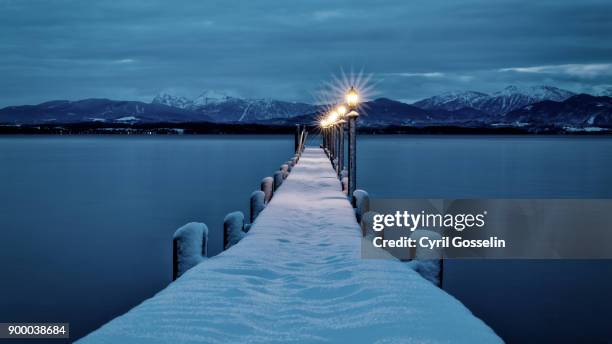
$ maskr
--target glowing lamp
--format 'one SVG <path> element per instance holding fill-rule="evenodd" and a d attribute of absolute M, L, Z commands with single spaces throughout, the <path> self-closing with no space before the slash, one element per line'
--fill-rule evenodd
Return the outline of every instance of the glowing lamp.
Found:
<path fill-rule="evenodd" d="M 359 95 L 356 89 L 352 86 L 351 87 L 345 97 L 347 105 L 352 109 L 356 108 L 359 102 Z"/>
<path fill-rule="evenodd" d="M 335 124 L 337 121 L 339 117 L 339 115 L 337 111 L 333 111 L 329 114 L 328 118 L 328 122 L 329 120 L 330 124 Z"/>

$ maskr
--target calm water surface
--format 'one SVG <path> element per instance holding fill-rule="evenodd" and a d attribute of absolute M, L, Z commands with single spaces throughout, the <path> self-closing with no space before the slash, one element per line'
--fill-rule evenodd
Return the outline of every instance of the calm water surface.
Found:
<path fill-rule="evenodd" d="M 213 254 L 220 251 L 222 221 L 225 214 L 236 209 L 247 213 L 249 194 L 259 186 L 260 179 L 269 175 L 292 154 L 293 138 L 288 136 L 113 137 L 0 137 L 0 270 L 3 276 L 0 297 L 0 321 L 70 321 L 74 340 L 149 297 L 169 283 L 171 276 L 171 237 L 176 228 L 190 221 L 206 222 L 210 228 Z M 359 142 L 359 186 L 369 191 L 372 197 L 449 198 L 483 197 L 496 198 L 612 198 L 612 140 L 603 138 L 525 137 L 361 136 Z M 606 261 L 479 261 L 453 260 L 445 263 L 445 289 L 463 302 L 506 340 L 512 342 L 540 342 L 545 339 L 561 342 L 610 342 L 612 334 L 608 319 L 612 303 L 612 264 Z"/>
<path fill-rule="evenodd" d="M 404 198 L 612 198 L 612 138 L 558 137 L 475 137 L 372 136 L 360 138 L 358 149 L 358 185 L 368 191 L 372 197 Z M 517 343 L 565 342 L 570 343 L 612 343 L 612 327 L 609 320 L 612 307 L 612 261 L 510 260 L 446 260 L 444 267 L 444 289 L 459 299 L 508 342 Z"/>
<path fill-rule="evenodd" d="M 96 136 L 78 137 L 0 137 L 0 268 L 2 279 L 0 298 L 0 321 L 70 321 L 72 339 L 84 335 L 151 296 L 171 282 L 172 260 L 172 235 L 177 228 L 190 221 L 206 222 L 210 229 L 211 250 L 214 255 L 221 250 L 223 217 L 230 211 L 240 210 L 247 215 L 250 193 L 258 188 L 262 178 L 270 175 L 293 154 L 293 136 L 109 137 Z"/>

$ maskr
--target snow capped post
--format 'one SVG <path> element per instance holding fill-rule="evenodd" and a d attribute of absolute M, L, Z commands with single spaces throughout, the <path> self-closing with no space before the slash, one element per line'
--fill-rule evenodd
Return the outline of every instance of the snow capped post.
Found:
<path fill-rule="evenodd" d="M 345 97 L 348 106 L 351 111 L 346 115 L 348 118 L 348 126 L 349 136 L 348 140 L 349 146 L 349 154 L 348 158 L 349 172 L 349 184 L 348 195 L 352 202 L 353 193 L 356 189 L 356 121 L 359 115 L 356 110 L 359 102 L 359 95 L 354 87 L 352 85 Z"/>
<path fill-rule="evenodd" d="M 288 177 L 289 171 L 289 166 L 287 164 L 282 164 L 279 170 L 283 173 L 282 174 L 283 179 L 286 179 Z"/>
<path fill-rule="evenodd" d="M 283 181 L 283 172 L 279 170 L 275 172 L 273 177 L 274 183 L 274 192 L 276 192 L 281 185 Z"/>
<path fill-rule="evenodd" d="M 340 177 L 342 188 L 343 193 L 348 195 L 348 171 L 345 169 L 343 169 L 340 174 Z"/>
<path fill-rule="evenodd" d="M 236 244 L 243 238 L 245 234 L 243 230 L 244 228 L 244 215 L 239 211 L 235 211 L 225 216 L 224 223 L 224 249 L 227 250 L 232 246 Z"/>
<path fill-rule="evenodd" d="M 207 226 L 203 223 L 197 223 L 193 222 L 185 225 L 177 230 L 173 236 L 173 280 L 175 280 L 191 268 L 204 260 L 207 254 L 208 232 Z"/>
<path fill-rule="evenodd" d="M 250 219 L 249 219 L 251 224 L 253 223 L 259 214 L 265 207 L 265 194 L 263 191 L 257 190 L 251 194 L 250 201 Z"/>
<path fill-rule="evenodd" d="M 370 211 L 370 203 L 369 194 L 363 190 L 359 189 L 354 191 L 353 195 L 355 211 L 357 222 L 361 223 L 363 214 Z"/>
<path fill-rule="evenodd" d="M 264 200 L 266 204 L 271 200 L 273 194 L 273 190 L 274 180 L 272 177 L 266 177 L 262 179 L 260 188 L 262 192 L 264 192 L 265 196 Z"/>

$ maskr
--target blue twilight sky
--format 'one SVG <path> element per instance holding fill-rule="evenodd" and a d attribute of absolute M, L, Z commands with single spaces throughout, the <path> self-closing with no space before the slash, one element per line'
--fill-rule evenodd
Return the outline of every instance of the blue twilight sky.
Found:
<path fill-rule="evenodd" d="M 0 0 L 0 106 L 40 102 L 52 99 L 73 99 L 100 97 L 148 101 L 161 91 L 193 97 L 205 90 L 213 90 L 243 97 L 267 97 L 289 100 L 313 101 L 313 92 L 340 70 L 363 69 L 372 75 L 378 95 L 409 101 L 451 90 L 476 90 L 491 92 L 510 84 L 522 86 L 548 84 L 576 91 L 592 91 L 612 84 L 612 0 L 586 0 L 510 0 L 434 1 L 430 0 L 360 1 L 303 0 L 299 1 L 200 1 L 98 1 Z"/>

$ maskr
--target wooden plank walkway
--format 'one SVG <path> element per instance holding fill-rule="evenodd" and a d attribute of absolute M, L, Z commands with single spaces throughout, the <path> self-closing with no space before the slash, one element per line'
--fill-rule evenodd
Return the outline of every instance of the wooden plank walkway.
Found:
<path fill-rule="evenodd" d="M 421 277 L 406 264 L 395 260 L 361 259 L 361 234 L 351 206 L 343 193 L 329 161 L 320 148 L 306 148 L 300 160 L 243 240 L 228 250 L 196 266 L 156 295 L 82 339 L 81 343 L 277 343 L 298 342 L 387 343 L 440 342 L 497 343 L 502 340 L 457 300 Z"/>

